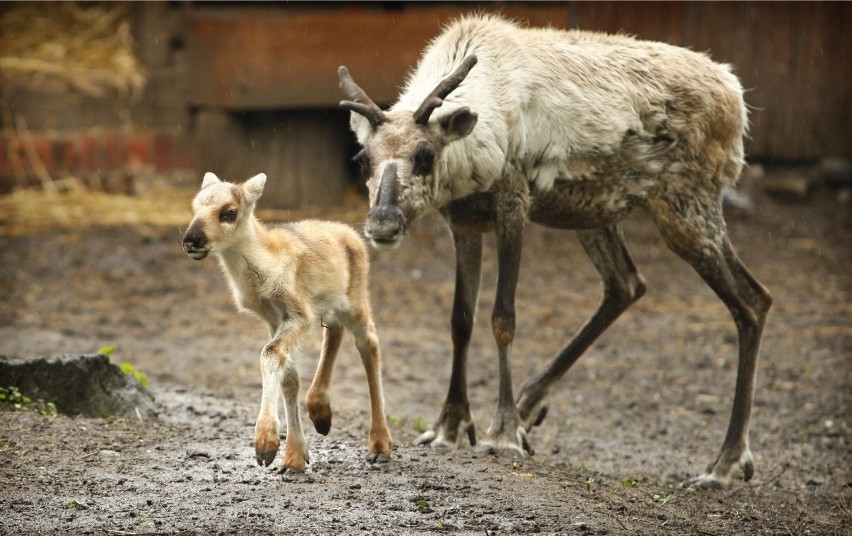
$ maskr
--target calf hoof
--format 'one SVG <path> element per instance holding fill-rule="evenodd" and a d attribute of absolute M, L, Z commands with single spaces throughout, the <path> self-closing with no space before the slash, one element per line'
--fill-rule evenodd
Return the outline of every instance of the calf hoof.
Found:
<path fill-rule="evenodd" d="M 308 411 L 309 417 L 313 423 L 317 432 L 322 435 L 326 435 L 330 432 L 332 420 L 332 414 L 331 407 L 327 400 L 318 402 L 309 398 L 306 404 Z"/>
<path fill-rule="evenodd" d="M 330 431 L 331 427 L 331 415 L 326 419 L 312 419 L 316 430 L 319 434 L 324 435 L 328 435 Z"/>
<path fill-rule="evenodd" d="M 255 452 L 257 463 L 262 466 L 268 466 L 275 460 L 279 446 L 279 441 L 277 439 L 273 442 L 262 441 L 258 439 L 255 444 Z"/>
<path fill-rule="evenodd" d="M 285 452 L 284 458 L 282 462 L 282 468 L 302 473 L 305 471 L 308 461 L 306 457 L 304 457 L 299 454 L 291 454 L 289 455 Z"/>
<path fill-rule="evenodd" d="M 284 455 L 282 462 L 282 467 L 288 469 L 299 472 L 305 472 L 306 464 L 310 461 L 306 443 L 302 441 L 291 440 L 291 437 L 288 433 L 288 438 L 285 444 Z"/>
<path fill-rule="evenodd" d="M 371 439 L 368 449 L 368 459 L 371 461 L 386 461 L 391 458 L 392 450 L 392 440 L 389 435 L 384 437 L 373 439 Z"/>
<path fill-rule="evenodd" d="M 256 427 L 255 443 L 254 444 L 257 463 L 262 466 L 270 465 L 274 460 L 280 445 L 277 424 L 273 423 L 272 425 L 259 421 Z"/>

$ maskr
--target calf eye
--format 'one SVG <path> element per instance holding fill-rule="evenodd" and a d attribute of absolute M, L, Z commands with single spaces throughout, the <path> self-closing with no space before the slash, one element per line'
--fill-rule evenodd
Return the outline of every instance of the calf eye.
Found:
<path fill-rule="evenodd" d="M 236 219 L 237 215 L 237 211 L 234 209 L 230 209 L 223 211 L 220 215 L 220 222 L 233 223 Z"/>
<path fill-rule="evenodd" d="M 428 175 L 432 172 L 435 156 L 435 151 L 430 142 L 423 140 L 416 145 L 412 159 L 413 170 L 412 170 L 415 175 L 424 176 Z"/>

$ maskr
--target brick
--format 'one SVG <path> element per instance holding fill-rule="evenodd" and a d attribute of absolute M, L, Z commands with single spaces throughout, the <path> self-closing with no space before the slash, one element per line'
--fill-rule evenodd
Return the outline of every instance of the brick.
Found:
<path fill-rule="evenodd" d="M 34 136 L 30 141 L 36 153 L 42 164 L 49 173 L 54 173 L 53 141 L 45 136 Z"/>
<path fill-rule="evenodd" d="M 104 137 L 104 160 L 106 169 L 111 171 L 123 169 L 125 164 L 126 142 L 124 134 L 120 132 L 109 132 Z"/>
<path fill-rule="evenodd" d="M 88 134 L 81 137 L 79 143 L 79 171 L 88 172 L 93 172 L 102 166 L 98 153 L 99 149 L 99 142 L 95 135 Z"/>
<path fill-rule="evenodd" d="M 79 170 L 81 161 L 82 144 L 79 137 L 70 137 L 56 141 L 55 147 L 55 154 L 58 158 L 57 169 L 63 173 L 74 173 Z"/>
<path fill-rule="evenodd" d="M 127 144 L 127 160 L 126 169 L 131 173 L 136 173 L 142 171 L 151 167 L 151 137 L 146 134 L 133 134 L 130 138 Z"/>

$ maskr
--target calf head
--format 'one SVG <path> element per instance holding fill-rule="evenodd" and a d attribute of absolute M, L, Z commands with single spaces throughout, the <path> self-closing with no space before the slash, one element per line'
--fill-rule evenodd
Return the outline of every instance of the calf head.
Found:
<path fill-rule="evenodd" d="M 439 83 L 414 112 L 403 110 L 382 111 L 352 79 L 345 67 L 339 67 L 340 87 L 351 100 L 341 101 L 340 106 L 351 111 L 350 125 L 363 149 L 355 156 L 368 176 L 370 207 L 365 226 L 365 234 L 375 248 L 391 248 L 396 246 L 406 231 L 407 223 L 419 217 L 434 207 L 440 186 L 436 179 L 444 148 L 450 143 L 470 134 L 477 122 L 477 114 L 466 107 L 459 108 L 430 123 L 431 113 L 443 104 L 443 99 L 458 87 L 476 63 L 477 57 L 473 55 L 467 57 L 455 71 Z"/>
<path fill-rule="evenodd" d="M 203 259 L 211 252 L 221 252 L 240 242 L 244 231 L 251 222 L 255 205 L 262 193 L 266 180 L 266 175 L 261 173 L 240 184 L 235 184 L 221 180 L 213 173 L 207 172 L 204 176 L 201 188 L 192 203 L 193 218 L 183 238 L 183 248 L 190 257 L 197 260 Z"/>

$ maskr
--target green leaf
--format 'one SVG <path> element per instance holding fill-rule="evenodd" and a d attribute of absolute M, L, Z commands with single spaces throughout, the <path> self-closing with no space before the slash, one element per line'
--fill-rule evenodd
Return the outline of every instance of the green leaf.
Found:
<path fill-rule="evenodd" d="M 110 356 L 115 353 L 115 347 L 113 346 L 107 346 L 98 350 L 98 354 Z"/>
<path fill-rule="evenodd" d="M 121 363 L 119 367 L 121 371 L 132 376 L 145 388 L 149 388 L 150 382 L 146 375 L 142 372 L 136 369 L 132 364 L 128 363 Z"/>

